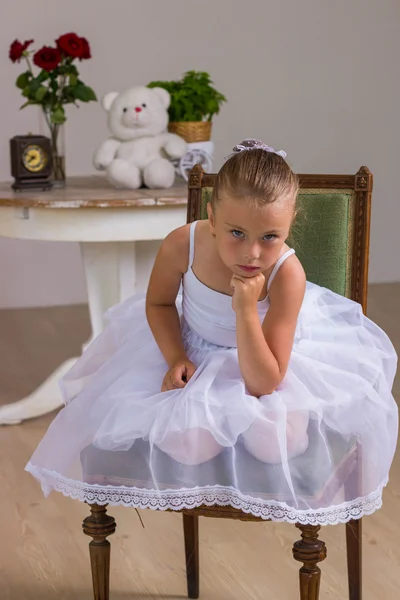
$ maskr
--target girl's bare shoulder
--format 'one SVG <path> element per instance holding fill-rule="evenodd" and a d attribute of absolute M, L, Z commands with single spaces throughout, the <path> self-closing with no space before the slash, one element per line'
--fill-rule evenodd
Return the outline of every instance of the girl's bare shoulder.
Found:
<path fill-rule="evenodd" d="M 283 263 L 279 269 L 274 280 L 271 285 L 270 295 L 272 300 L 276 300 L 281 301 L 283 297 L 290 297 L 293 301 L 296 297 L 300 301 L 302 301 L 304 295 L 306 284 L 306 275 L 302 265 L 296 254 L 291 254 Z M 288 246 L 283 250 L 284 252 L 291 249 Z"/>
<path fill-rule="evenodd" d="M 180 271 L 183 273 L 187 271 L 189 260 L 190 236 L 190 224 L 186 224 L 170 232 L 163 241 L 159 253 L 160 259 L 171 267 L 172 261 L 175 266 L 178 266 Z"/>

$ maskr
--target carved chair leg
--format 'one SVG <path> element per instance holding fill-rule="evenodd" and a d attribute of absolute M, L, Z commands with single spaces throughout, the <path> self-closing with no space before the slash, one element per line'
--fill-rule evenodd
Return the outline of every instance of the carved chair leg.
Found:
<path fill-rule="evenodd" d="M 187 580 L 188 598 L 195 599 L 199 598 L 199 551 L 198 516 L 183 513 L 183 519 L 185 548 L 186 566 Z"/>
<path fill-rule="evenodd" d="M 347 523 L 346 524 L 347 559 L 348 571 L 349 595 L 349 600 L 362 600 L 362 519 L 357 520 L 353 520 Z"/>
<path fill-rule="evenodd" d="M 304 525 L 298 524 L 296 525 L 301 531 L 302 540 L 295 543 L 293 549 L 293 555 L 296 560 L 303 563 L 303 567 L 300 570 L 300 600 L 319 600 L 319 591 L 320 587 L 321 571 L 317 565 L 326 558 L 326 547 L 323 541 L 319 540 L 318 537 L 320 526 Z"/>
<path fill-rule="evenodd" d="M 116 528 L 116 524 L 113 517 L 107 515 L 106 506 L 102 506 L 94 504 L 90 505 L 91 515 L 83 520 L 83 532 L 87 535 L 93 538 L 89 545 L 93 586 L 94 600 L 109 600 L 109 585 L 110 563 L 110 543 L 106 538 L 114 533 Z"/>

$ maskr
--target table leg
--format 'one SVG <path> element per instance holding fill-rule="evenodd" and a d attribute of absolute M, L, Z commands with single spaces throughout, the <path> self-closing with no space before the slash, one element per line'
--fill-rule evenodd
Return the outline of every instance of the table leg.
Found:
<path fill-rule="evenodd" d="M 105 243 L 81 243 L 81 252 L 85 271 L 92 335 L 89 341 L 84 345 L 83 350 L 103 331 L 105 323 L 103 315 L 108 308 L 132 295 L 136 292 L 136 265 L 135 242 L 109 242 Z M 59 381 L 70 369 L 79 357 L 73 357 L 63 363 L 31 394 L 22 400 L 0 407 L 0 425 L 10 425 L 20 423 L 24 420 L 41 416 L 60 408 L 64 405 L 59 386 Z"/>
<path fill-rule="evenodd" d="M 105 325 L 104 314 L 110 307 L 124 300 L 136 292 L 136 265 L 135 242 L 110 242 L 108 243 L 81 243 L 81 250 L 85 271 L 90 317 L 92 328 L 92 340 L 103 331 Z"/>

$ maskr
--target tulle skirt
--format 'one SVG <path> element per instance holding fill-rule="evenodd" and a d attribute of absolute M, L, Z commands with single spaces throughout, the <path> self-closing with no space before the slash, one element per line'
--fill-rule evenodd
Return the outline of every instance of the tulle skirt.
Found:
<path fill-rule="evenodd" d="M 363 315 L 359 305 L 324 288 L 308 283 L 288 370 L 284 380 L 272 394 L 257 398 L 250 395 L 241 376 L 236 349 L 210 344 L 188 327 L 181 312 L 181 297 L 177 300 L 185 346 L 190 359 L 198 369 L 184 388 L 166 392 L 160 392 L 167 366 L 146 321 L 144 296 L 135 296 L 109 310 L 107 328 L 89 347 L 61 382 L 66 404 L 53 421 L 26 468 L 39 480 L 46 496 L 53 489 L 85 502 L 167 510 L 189 509 L 203 505 L 228 505 L 264 519 L 325 525 L 343 522 L 371 513 L 380 507 L 397 441 L 398 413 L 391 391 L 398 358 L 389 339 L 381 329 Z"/>

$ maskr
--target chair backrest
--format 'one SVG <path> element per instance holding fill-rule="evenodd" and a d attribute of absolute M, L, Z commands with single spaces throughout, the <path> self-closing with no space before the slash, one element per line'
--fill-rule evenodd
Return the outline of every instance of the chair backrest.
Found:
<path fill-rule="evenodd" d="M 308 280 L 321 286 L 326 287 L 359 303 L 366 310 L 368 276 L 371 201 L 373 182 L 373 176 L 367 167 L 361 167 L 356 175 L 299 175 L 300 187 L 298 202 L 300 210 L 291 232 L 288 244 L 294 247 L 306 273 Z M 189 175 L 188 187 L 189 189 L 187 222 L 207 218 L 206 204 L 210 200 L 216 174 L 205 174 L 200 165 L 195 165 Z"/>

